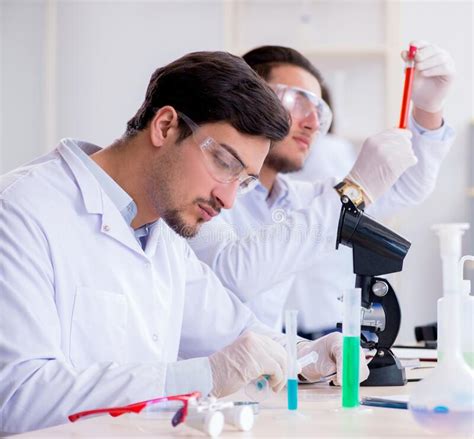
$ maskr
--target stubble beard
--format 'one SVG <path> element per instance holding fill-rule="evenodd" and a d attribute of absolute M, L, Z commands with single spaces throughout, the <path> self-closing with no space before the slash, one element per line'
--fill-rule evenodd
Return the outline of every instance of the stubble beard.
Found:
<path fill-rule="evenodd" d="M 173 196 L 174 190 L 174 181 L 180 181 L 181 179 L 174 178 L 173 167 L 171 163 L 165 164 L 162 162 L 156 162 L 152 167 L 152 171 L 148 181 L 147 196 L 156 213 L 175 233 L 184 238 L 191 238 L 197 235 L 202 220 L 198 220 L 195 224 L 188 224 L 183 217 L 184 207 L 176 207 L 175 201 Z"/>
<path fill-rule="evenodd" d="M 166 209 L 162 215 L 163 219 L 170 228 L 181 237 L 188 239 L 192 238 L 196 236 L 203 221 L 202 219 L 198 219 L 194 225 L 187 224 L 183 217 L 181 209 Z"/>
<path fill-rule="evenodd" d="M 285 174 L 287 173 L 291 173 L 299 171 L 303 168 L 303 165 L 295 162 L 285 157 L 280 156 L 277 154 L 270 152 L 267 156 L 265 160 L 264 165 L 277 172 Z"/>

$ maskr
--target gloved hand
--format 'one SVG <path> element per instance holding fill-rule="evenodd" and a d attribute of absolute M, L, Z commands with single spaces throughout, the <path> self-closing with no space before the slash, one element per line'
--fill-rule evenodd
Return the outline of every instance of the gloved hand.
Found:
<path fill-rule="evenodd" d="M 211 394 L 216 397 L 226 396 L 238 390 L 253 380 L 263 375 L 270 375 L 269 383 L 274 392 L 278 392 L 286 385 L 287 371 L 287 356 L 285 348 L 267 336 L 248 331 L 238 338 L 232 344 L 213 354 L 209 358 L 213 379 L 213 387 Z"/>
<path fill-rule="evenodd" d="M 447 95 L 454 78 L 455 72 L 455 67 L 453 59 L 447 51 L 425 41 L 412 41 L 410 44 L 417 47 L 417 51 L 415 57 L 415 73 L 412 88 L 412 99 L 414 106 L 430 113 L 436 113 L 442 109 Z M 402 57 L 406 62 L 407 56 L 407 51 L 402 51 Z"/>
<path fill-rule="evenodd" d="M 354 165 L 348 175 L 347 178 L 360 186 L 368 197 L 370 202 L 374 202 L 390 188 L 401 175 L 407 169 L 417 163 L 417 159 L 413 151 L 411 141 L 412 133 L 408 130 L 396 128 L 388 129 L 368 138 L 364 143 Z"/>
<path fill-rule="evenodd" d="M 307 342 L 302 342 L 297 345 L 298 352 L 297 354 L 299 358 L 313 351 L 318 354 L 318 360 L 314 363 L 308 365 L 301 370 L 301 375 L 309 381 L 316 381 L 337 371 L 337 375 L 334 377 L 333 382 L 338 385 L 342 385 L 342 358 L 343 338 L 341 333 L 332 333 L 313 341 Z M 369 371 L 363 350 L 361 347 L 360 353 L 359 382 L 365 381 L 369 375 Z"/>

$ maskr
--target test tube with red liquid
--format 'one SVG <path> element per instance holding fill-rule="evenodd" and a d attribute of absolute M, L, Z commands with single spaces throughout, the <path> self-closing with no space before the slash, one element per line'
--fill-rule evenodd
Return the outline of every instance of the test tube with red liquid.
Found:
<path fill-rule="evenodd" d="M 409 111 L 411 95 L 412 91 L 412 85 L 414 74 L 414 60 L 417 49 L 415 46 L 410 45 L 405 66 L 405 78 L 403 95 L 400 118 L 399 127 L 406 129 L 407 127 Z"/>

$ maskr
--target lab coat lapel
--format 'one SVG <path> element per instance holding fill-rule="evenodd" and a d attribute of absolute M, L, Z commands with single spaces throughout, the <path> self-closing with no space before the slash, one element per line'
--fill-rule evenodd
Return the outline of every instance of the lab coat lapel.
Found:
<path fill-rule="evenodd" d="M 89 171 L 87 168 L 67 145 L 68 139 L 64 139 L 57 148 L 58 152 L 69 167 L 76 181 L 82 196 L 86 210 L 91 214 L 101 214 L 103 209 L 102 205 L 101 188 L 94 176 Z"/>
<path fill-rule="evenodd" d="M 154 257 L 157 248 L 158 240 L 161 235 L 163 225 L 162 221 L 159 220 L 152 226 L 147 242 L 145 249 L 145 254 L 150 258 Z"/>
<path fill-rule="evenodd" d="M 144 252 L 135 237 L 132 230 L 114 204 L 102 189 L 96 178 L 91 174 L 87 168 L 68 146 L 63 141 L 58 148 L 58 151 L 69 167 L 75 178 L 83 199 L 85 208 L 88 213 L 101 215 L 101 232 L 121 243 L 144 257 Z"/>
<path fill-rule="evenodd" d="M 127 223 L 117 208 L 106 194 L 102 190 L 102 202 L 103 206 L 101 232 L 105 234 L 121 243 L 142 256 L 144 256 L 143 250 L 135 237 L 132 229 Z"/>

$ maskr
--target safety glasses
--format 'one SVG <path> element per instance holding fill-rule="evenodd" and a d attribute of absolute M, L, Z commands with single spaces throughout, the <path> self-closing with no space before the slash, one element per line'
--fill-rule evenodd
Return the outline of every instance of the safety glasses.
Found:
<path fill-rule="evenodd" d="M 318 124 L 318 131 L 321 136 L 328 132 L 332 119 L 332 112 L 331 110 L 325 101 L 313 93 L 301 88 L 288 86 L 281 84 L 271 84 L 271 86 L 284 106 L 293 118 L 291 119 L 301 120 L 306 118 L 313 113 L 316 115 Z"/>
<path fill-rule="evenodd" d="M 245 165 L 237 157 L 211 137 L 206 134 L 204 130 L 183 113 L 178 112 L 178 116 L 182 119 L 192 132 L 194 141 L 198 144 L 203 154 L 206 168 L 210 175 L 218 182 L 227 184 L 235 181 L 239 181 L 239 186 L 238 191 L 239 195 L 246 193 L 253 189 L 259 180 L 254 176 L 248 175 L 245 171 Z"/>
<path fill-rule="evenodd" d="M 190 402 L 195 404 L 201 395 L 199 391 L 186 394 L 157 398 L 123 406 L 106 408 L 101 408 L 79 412 L 68 416 L 68 418 L 72 423 L 82 418 L 95 416 L 103 414 L 108 414 L 114 417 L 120 416 L 127 413 L 135 413 L 137 414 L 148 409 L 155 410 L 163 410 L 167 407 L 167 403 L 178 403 L 178 408 L 171 420 L 173 427 L 175 427 L 185 421 L 188 414 L 188 409 Z"/>

